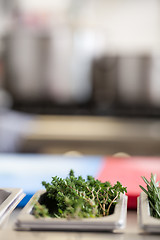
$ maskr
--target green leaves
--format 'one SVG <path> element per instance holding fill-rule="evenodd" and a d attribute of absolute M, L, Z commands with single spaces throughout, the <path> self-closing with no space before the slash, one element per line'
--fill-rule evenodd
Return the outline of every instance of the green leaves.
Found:
<path fill-rule="evenodd" d="M 147 189 L 144 188 L 144 187 L 140 185 L 140 188 L 147 194 L 150 207 L 150 212 L 151 216 L 155 217 L 156 218 L 160 218 L 160 193 L 159 182 L 160 181 L 156 182 L 156 173 L 154 176 L 153 173 L 151 173 L 150 183 L 144 176 L 142 178 L 143 180 L 146 184 L 147 185 Z"/>
<path fill-rule="evenodd" d="M 87 181 L 80 176 L 76 177 L 74 174 L 73 170 L 71 170 L 68 177 L 64 179 L 57 177 L 58 176 L 52 177 L 51 183 L 47 183 L 43 180 L 42 185 L 45 187 L 48 199 L 53 200 L 56 204 L 56 208 L 53 213 L 49 208 L 48 211 L 48 215 L 52 217 L 69 218 L 67 219 L 74 218 L 89 218 L 89 217 L 93 218 L 97 217 L 106 216 L 113 213 L 115 205 L 116 205 L 121 193 L 127 192 L 126 188 L 122 186 L 120 182 L 117 182 L 113 187 L 108 181 L 103 183 L 95 179 L 91 176 L 87 176 Z"/>
<path fill-rule="evenodd" d="M 42 205 L 38 202 L 37 201 L 34 205 L 34 214 L 36 218 L 43 217 L 49 217 L 49 213 L 48 210 L 45 205 Z"/>

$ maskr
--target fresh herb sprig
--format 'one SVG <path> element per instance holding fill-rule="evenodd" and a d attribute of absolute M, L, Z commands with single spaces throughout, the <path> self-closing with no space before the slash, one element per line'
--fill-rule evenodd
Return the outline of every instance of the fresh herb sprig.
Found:
<path fill-rule="evenodd" d="M 160 191 L 159 182 L 160 181 L 156 182 L 156 174 L 151 173 L 150 183 L 146 178 L 146 177 L 143 176 L 142 178 L 145 183 L 146 183 L 147 187 L 147 189 L 146 189 L 142 186 L 140 184 L 140 187 L 146 194 L 147 195 L 150 207 L 150 214 L 151 216 L 156 218 L 160 218 Z"/>
<path fill-rule="evenodd" d="M 64 179 L 57 177 L 58 176 L 52 177 L 51 183 L 46 183 L 44 180 L 42 183 L 46 190 L 47 198 L 50 202 L 54 201 L 53 202 L 55 206 L 54 209 L 48 209 L 43 202 L 43 213 L 41 213 L 41 204 L 36 202 L 33 213 L 37 217 L 41 217 L 46 216 L 60 218 L 87 218 L 91 217 L 92 218 L 104 216 L 107 216 L 113 213 L 114 208 L 117 203 L 121 193 L 127 192 L 126 187 L 123 187 L 119 181 L 113 186 L 107 181 L 103 183 L 95 179 L 91 176 L 87 176 L 87 181 L 80 176 L 76 177 L 74 174 L 73 170 L 71 170 L 68 177 Z"/>

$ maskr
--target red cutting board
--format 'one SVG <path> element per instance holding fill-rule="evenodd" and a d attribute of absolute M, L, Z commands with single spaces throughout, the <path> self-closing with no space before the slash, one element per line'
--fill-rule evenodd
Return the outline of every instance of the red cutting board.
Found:
<path fill-rule="evenodd" d="M 139 186 L 140 185 L 144 186 L 146 189 L 146 185 L 142 180 L 141 176 L 145 176 L 148 180 L 150 180 L 151 172 L 157 175 L 157 181 L 160 180 L 160 157 L 124 157 L 126 158 L 118 157 L 106 157 L 103 161 L 102 167 L 97 178 L 103 182 L 106 181 L 110 181 L 112 185 L 118 181 L 120 181 L 123 186 L 127 187 L 128 203 L 128 208 L 131 209 L 136 209 L 137 205 L 137 198 L 140 194 L 141 190 Z"/>

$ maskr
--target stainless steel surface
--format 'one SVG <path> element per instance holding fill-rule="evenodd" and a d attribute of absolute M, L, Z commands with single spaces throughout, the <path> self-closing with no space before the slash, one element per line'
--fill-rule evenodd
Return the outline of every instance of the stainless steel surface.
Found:
<path fill-rule="evenodd" d="M 0 191 L 0 227 L 2 227 L 5 222 L 8 218 L 9 216 L 16 207 L 21 200 L 22 200 L 25 195 L 23 192 L 24 191 L 20 188 L 2 188 Z"/>
<path fill-rule="evenodd" d="M 113 240 L 111 239 L 117 240 L 115 239 L 126 240 L 148 240 L 152 239 L 155 240 L 160 238 L 160 235 L 148 234 L 143 233 L 139 228 L 137 222 L 137 215 L 136 211 L 128 211 L 127 218 L 127 227 L 123 230 L 119 231 L 119 230 L 113 233 L 111 232 L 104 233 L 104 232 L 99 233 L 95 232 L 71 232 L 41 231 L 17 231 L 13 229 L 13 226 L 21 210 L 17 209 L 12 213 L 8 223 L 5 228 L 0 230 L 0 239 L 3 240 L 11 240 L 9 239 L 16 240 L 26 239 L 35 240 L 42 240 L 40 239 L 47 240 L 53 239 L 64 240 L 98 240 L 106 239 Z"/>
<path fill-rule="evenodd" d="M 83 154 L 94 154 L 111 155 L 120 152 L 125 152 L 131 155 L 149 155 L 151 156 L 160 155 L 160 119 L 142 119 L 126 118 L 104 117 L 76 116 L 43 116 L 39 115 L 30 123 L 30 130 L 24 140 L 23 151 L 36 152 L 46 152 L 58 154 L 62 154 L 71 151 L 77 151 Z"/>

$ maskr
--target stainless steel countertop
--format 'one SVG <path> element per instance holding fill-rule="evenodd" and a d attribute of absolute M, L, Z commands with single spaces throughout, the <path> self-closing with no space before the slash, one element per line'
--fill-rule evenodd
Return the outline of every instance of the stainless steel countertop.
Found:
<path fill-rule="evenodd" d="M 123 230 L 112 233 L 108 233 L 102 232 L 103 233 L 89 232 L 62 232 L 44 231 L 46 232 L 40 231 L 15 231 L 13 227 L 16 220 L 17 215 L 18 215 L 20 210 L 16 209 L 11 215 L 9 219 L 8 224 L 3 228 L 5 229 L 0 229 L 0 239 L 3 240 L 23 240 L 27 239 L 34 240 L 42 240 L 40 239 L 47 240 L 53 239 L 64 240 L 98 240 L 104 239 L 106 240 L 108 239 L 113 240 L 111 239 L 129 240 L 133 239 L 135 240 L 160 239 L 160 235 L 146 234 L 141 231 L 138 226 L 137 221 L 137 216 L 136 211 L 128 211 L 127 218 L 127 224 L 125 229 Z"/>

